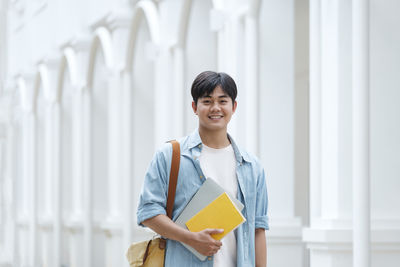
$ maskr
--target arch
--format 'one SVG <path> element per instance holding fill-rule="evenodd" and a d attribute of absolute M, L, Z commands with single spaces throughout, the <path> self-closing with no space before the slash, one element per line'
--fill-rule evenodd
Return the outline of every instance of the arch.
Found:
<path fill-rule="evenodd" d="M 185 48 L 186 44 L 187 34 L 189 22 L 189 19 L 193 3 L 193 0 L 185 0 L 182 7 L 178 25 L 178 27 L 177 46 L 182 48 L 183 49 Z M 212 7 L 213 9 L 218 8 L 222 8 L 223 4 L 221 1 L 216 0 L 212 0 Z"/>
<path fill-rule="evenodd" d="M 218 9 L 222 9 L 224 6 L 224 2 L 226 1 L 222 0 L 212 0 L 213 4 L 213 7 Z"/>
<path fill-rule="evenodd" d="M 50 80 L 48 68 L 44 63 L 40 63 L 38 66 L 38 70 L 35 76 L 34 82 L 33 93 L 33 111 L 36 112 L 37 97 L 38 97 L 40 87 L 42 87 L 44 100 L 50 102 L 54 100 L 50 93 Z"/>
<path fill-rule="evenodd" d="M 249 0 L 249 8 L 248 13 L 257 17 L 258 17 L 258 16 L 260 9 L 262 0 Z"/>
<path fill-rule="evenodd" d="M 192 4 L 192 0 L 185 0 L 182 7 L 178 25 L 178 30 L 177 43 L 178 47 L 184 48 L 186 44 L 187 35 L 189 20 Z M 214 0 L 213 3 L 214 5 Z"/>
<path fill-rule="evenodd" d="M 158 46 L 160 42 L 160 26 L 159 15 L 156 7 L 154 3 L 150 1 L 140 1 L 135 7 L 133 12 L 133 16 L 131 24 L 129 38 L 125 67 L 129 72 L 133 62 L 134 52 L 136 43 L 137 35 L 139 28 L 141 20 L 144 19 L 147 23 L 149 29 L 151 42 L 155 45 Z"/>
<path fill-rule="evenodd" d="M 208 23 L 204 23 L 204 19 L 208 20 L 210 16 L 210 10 L 214 10 L 214 4 L 212 0 L 192 0 L 188 6 L 189 1 L 185 2 L 186 14 L 183 18 L 188 20 L 184 21 L 181 21 L 181 30 L 183 29 L 182 25 L 185 25 L 185 31 L 180 33 L 181 42 L 178 47 L 176 47 L 178 53 L 181 53 L 179 60 L 182 66 L 179 70 L 183 78 L 181 84 L 180 90 L 184 100 L 181 108 L 183 109 L 182 116 L 182 126 L 184 132 L 189 131 L 197 126 L 197 121 L 190 104 L 192 100 L 192 97 L 189 90 L 185 90 L 184 88 L 190 88 L 191 85 L 194 79 L 201 71 L 208 70 L 218 70 L 218 33 L 209 29 Z M 193 12 L 190 11 L 192 8 Z"/>
<path fill-rule="evenodd" d="M 177 43 L 178 47 L 185 48 L 187 36 L 188 26 L 189 22 L 189 18 L 192 7 L 193 0 L 185 0 L 182 7 L 179 21 L 178 26 L 178 30 Z M 249 14 L 253 14 L 255 15 L 259 13 L 259 9 L 261 2 L 261 0 L 249 0 L 248 7 L 248 12 Z M 212 0 L 212 4 L 214 9 L 223 9 L 224 5 L 224 1 L 218 0 Z"/>
<path fill-rule="evenodd" d="M 246 7 L 246 13 L 249 14 L 255 15 L 258 14 L 260 5 L 262 0 L 247 0 L 244 4 Z M 213 8 L 218 9 L 224 9 L 225 6 L 226 8 L 226 1 L 222 0 L 212 0 L 213 4 Z M 229 4 L 238 6 L 238 3 L 241 3 L 241 1 L 233 1 Z"/>
<path fill-rule="evenodd" d="M 19 92 L 19 100 L 21 104 L 21 108 L 26 111 L 28 112 L 32 112 L 33 110 L 33 96 L 29 94 L 25 79 L 21 76 L 18 76 L 16 80 L 16 83 L 17 89 Z"/>
<path fill-rule="evenodd" d="M 103 52 L 105 64 L 107 69 L 111 71 L 113 64 L 113 59 L 112 40 L 110 32 L 104 27 L 100 27 L 95 31 L 95 35 L 92 42 L 90 49 L 88 69 L 87 76 L 87 82 L 88 88 L 91 88 L 93 84 L 94 67 L 95 65 L 97 51 L 100 47 L 102 52 Z"/>
<path fill-rule="evenodd" d="M 58 76 L 57 86 L 56 97 L 56 101 L 59 102 L 61 101 L 64 80 L 65 78 L 65 71 L 68 70 L 69 72 L 69 77 L 68 77 L 71 82 L 72 87 L 75 88 L 78 86 L 78 77 L 77 60 L 75 51 L 70 47 L 67 47 L 63 52 L 62 58 L 60 64 Z"/>

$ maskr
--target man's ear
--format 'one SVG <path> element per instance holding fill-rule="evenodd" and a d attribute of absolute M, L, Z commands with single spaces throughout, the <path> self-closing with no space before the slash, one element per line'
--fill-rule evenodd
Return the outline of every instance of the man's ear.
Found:
<path fill-rule="evenodd" d="M 192 107 L 193 111 L 197 116 L 197 106 L 195 102 L 193 100 L 192 103 Z"/>
<path fill-rule="evenodd" d="M 232 110 L 233 108 L 233 111 L 234 113 L 237 107 L 237 101 L 234 101 L 233 106 Z"/>

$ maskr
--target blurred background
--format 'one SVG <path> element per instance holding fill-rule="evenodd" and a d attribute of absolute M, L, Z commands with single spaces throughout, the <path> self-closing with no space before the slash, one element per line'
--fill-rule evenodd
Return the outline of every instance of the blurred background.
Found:
<path fill-rule="evenodd" d="M 136 206 L 145 171 L 156 148 L 166 141 L 188 134 L 196 128 L 197 120 L 191 109 L 190 85 L 196 75 L 205 70 L 223 71 L 233 76 L 238 86 L 238 108 L 228 131 L 240 145 L 259 157 L 266 171 L 269 200 L 270 229 L 267 233 L 268 267 L 352 267 L 353 222 L 353 140 L 360 138 L 353 133 L 352 56 L 352 18 L 361 10 L 354 10 L 350 0 L 91 0 L 0 0 L 0 267 L 21 266 L 103 267 L 128 266 L 124 255 L 130 243 L 151 236 L 150 232 L 136 225 Z M 368 144 L 370 164 L 363 167 L 370 170 L 368 201 L 355 207 L 370 211 L 371 235 L 371 267 L 399 267 L 400 257 L 400 30 L 400 0 L 370 0 L 369 29 L 369 140 Z"/>

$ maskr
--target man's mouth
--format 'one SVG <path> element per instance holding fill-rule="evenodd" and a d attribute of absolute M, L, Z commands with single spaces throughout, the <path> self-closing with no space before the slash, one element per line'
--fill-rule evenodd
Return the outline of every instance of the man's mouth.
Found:
<path fill-rule="evenodd" d="M 220 115 L 212 115 L 208 117 L 211 119 L 220 119 L 224 116 Z"/>

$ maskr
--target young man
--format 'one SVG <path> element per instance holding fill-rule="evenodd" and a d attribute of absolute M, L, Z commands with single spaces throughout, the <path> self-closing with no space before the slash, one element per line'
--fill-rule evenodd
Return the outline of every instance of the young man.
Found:
<path fill-rule="evenodd" d="M 180 266 L 225 266 L 266 266 L 266 248 L 265 231 L 268 227 L 267 209 L 268 203 L 264 171 L 255 157 L 238 148 L 231 136 L 227 132 L 227 126 L 237 107 L 236 97 L 237 89 L 234 80 L 227 74 L 208 71 L 199 74 L 193 82 L 191 92 L 193 99 L 192 106 L 194 113 L 198 116 L 199 126 L 192 134 L 179 140 L 181 149 L 181 157 L 172 221 L 166 215 L 166 204 L 172 153 L 172 145 L 167 143 L 157 151 L 147 171 L 138 207 L 137 218 L 138 223 L 148 227 L 167 239 L 165 262 L 165 267 Z M 191 232 L 178 226 L 174 222 L 186 205 L 204 182 L 206 177 L 210 177 L 217 181 L 226 191 L 237 197 L 245 206 L 242 212 L 246 219 L 245 223 L 219 241 L 212 239 L 211 234 L 220 233 L 221 229 L 207 229 L 200 232 Z M 180 242 L 188 244 L 204 255 L 210 256 L 203 263 L 180 243 Z"/>

